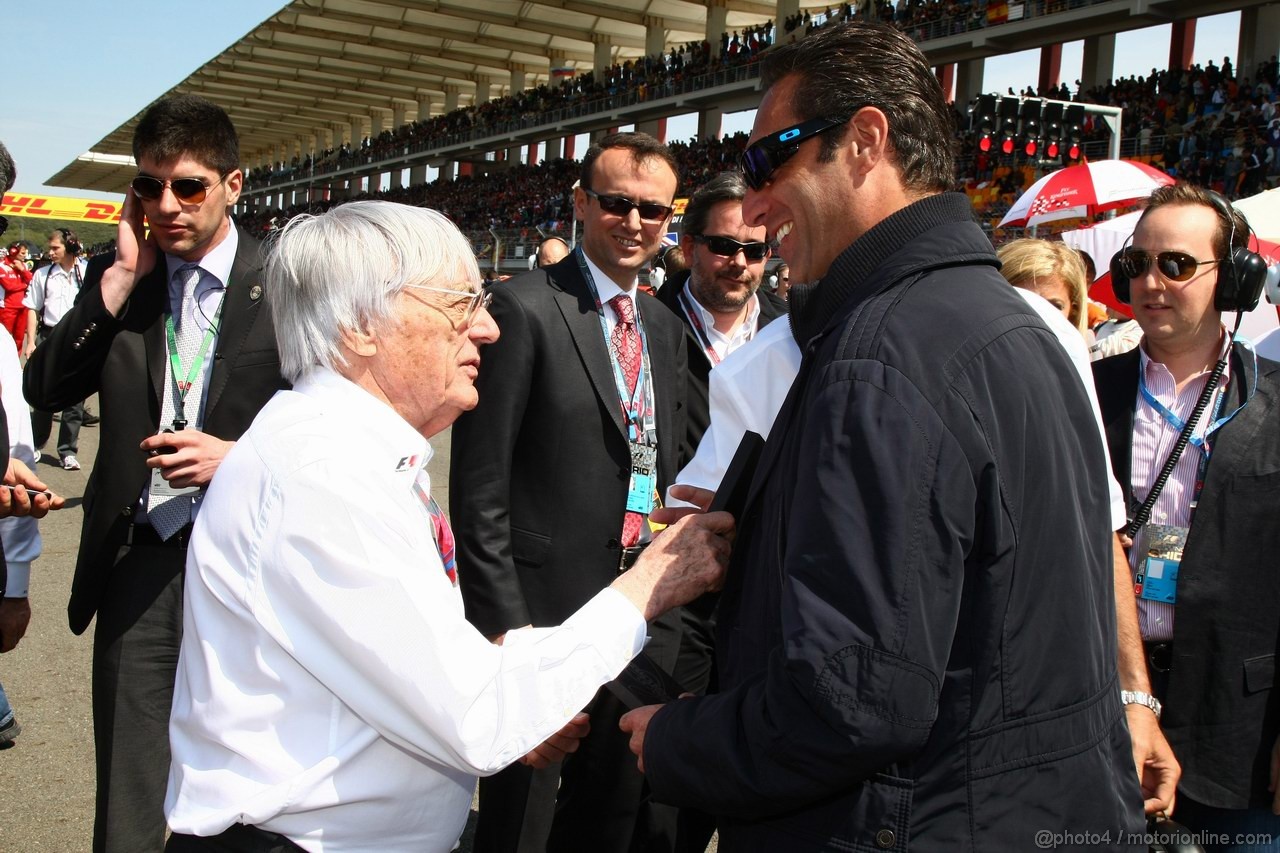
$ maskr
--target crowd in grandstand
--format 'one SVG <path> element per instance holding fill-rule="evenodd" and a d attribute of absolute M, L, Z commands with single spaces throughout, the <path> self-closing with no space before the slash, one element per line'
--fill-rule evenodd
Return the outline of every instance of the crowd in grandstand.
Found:
<path fill-rule="evenodd" d="M 985 0 L 923 0 L 893 4 L 885 0 L 863 0 L 814 14 L 806 9 L 786 18 L 776 32 L 772 22 L 723 34 L 717 50 L 706 40 L 672 48 L 666 53 L 618 63 L 599 74 L 591 72 L 387 130 L 355 147 L 344 143 L 313 158 L 309 155 L 250 171 L 249 186 L 286 181 L 305 175 L 321 175 L 362 163 L 380 162 L 439 146 L 461 134 L 495 133 L 552 111 L 625 95 L 639 101 L 660 96 L 685 79 L 723 68 L 753 62 L 776 41 L 791 41 L 825 25 L 854 18 L 875 19 L 913 34 L 917 41 L 1004 21 Z M 1150 75 L 1114 80 L 1086 90 L 1065 84 L 1007 94 L 1121 107 L 1125 109 L 1122 156 L 1137 158 L 1197 184 L 1214 187 L 1233 199 L 1253 194 L 1280 177 L 1280 122 L 1275 101 L 1280 89 L 1277 61 L 1274 57 L 1249 76 L 1237 75 L 1229 60 L 1185 69 L 1152 70 Z M 556 161 L 410 187 L 356 194 L 430 206 L 447 212 L 465 230 L 473 232 L 497 228 L 537 229 L 547 234 L 567 230 L 572 212 L 570 189 L 577 168 L 570 162 Z M 979 215 L 997 217 L 1041 174 L 1058 166 L 1016 151 L 1011 155 L 979 151 L 963 110 L 957 105 L 957 185 L 969 191 Z M 733 137 L 676 143 L 682 165 L 681 186 L 695 188 L 733 159 L 746 140 Z M 244 215 L 241 221 L 257 231 L 270 231 L 300 211 L 327 209 L 333 202 L 319 201 L 280 209 L 266 208 Z M 1086 157 L 1104 156 L 1110 128 L 1090 113 L 1083 126 Z M 1026 14 L 1053 14 L 1084 1 L 1064 1 L 1030 6 Z"/>

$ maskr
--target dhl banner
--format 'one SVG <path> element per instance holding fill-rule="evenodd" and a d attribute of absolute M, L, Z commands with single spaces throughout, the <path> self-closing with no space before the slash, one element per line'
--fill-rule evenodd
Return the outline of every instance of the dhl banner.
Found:
<path fill-rule="evenodd" d="M 117 202 L 50 196 L 16 193 L 7 193 L 0 202 L 0 215 L 34 217 L 65 220 L 110 223 L 119 221 L 123 202 Z"/>

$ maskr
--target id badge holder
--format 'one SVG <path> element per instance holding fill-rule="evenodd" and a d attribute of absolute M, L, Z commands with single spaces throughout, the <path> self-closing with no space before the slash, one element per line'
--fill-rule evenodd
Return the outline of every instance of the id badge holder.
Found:
<path fill-rule="evenodd" d="M 194 495 L 200 493 L 200 486 L 191 486 L 180 488 L 175 487 L 165 480 L 159 467 L 151 470 L 149 490 L 150 495 L 160 498 L 168 498 Z M 160 434 L 166 434 L 172 430 L 163 430 Z"/>
<path fill-rule="evenodd" d="M 1146 553 L 1134 583 L 1139 596 L 1144 600 L 1168 604 L 1175 604 L 1179 568 L 1188 532 L 1187 528 L 1169 525 L 1148 524 L 1146 528 Z"/>
<path fill-rule="evenodd" d="M 647 516 L 653 510 L 654 502 L 656 471 L 656 448 L 634 442 L 628 442 L 631 458 L 631 469 L 626 508 L 627 512 L 636 512 Z"/>

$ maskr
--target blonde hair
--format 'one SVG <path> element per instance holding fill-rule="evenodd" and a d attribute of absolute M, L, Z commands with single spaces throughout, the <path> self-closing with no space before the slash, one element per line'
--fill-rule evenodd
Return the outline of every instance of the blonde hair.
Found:
<path fill-rule="evenodd" d="M 1046 279 L 1056 275 L 1067 284 L 1070 300 L 1069 319 L 1083 335 L 1087 330 L 1087 294 L 1088 284 L 1085 266 L 1077 251 L 1064 243 L 1034 238 L 1021 238 L 1005 244 L 998 249 L 997 254 L 1002 263 L 1001 273 L 1010 284 L 1026 289 L 1033 289 L 1037 279 Z"/>

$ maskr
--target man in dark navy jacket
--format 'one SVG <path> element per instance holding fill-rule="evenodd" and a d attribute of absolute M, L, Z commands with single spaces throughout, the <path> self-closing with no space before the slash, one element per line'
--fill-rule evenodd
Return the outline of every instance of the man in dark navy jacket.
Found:
<path fill-rule="evenodd" d="M 721 851 L 1030 850 L 1049 842 L 1059 849 L 1141 849 L 1142 809 L 1118 682 L 1111 539 L 1102 446 L 1083 390 L 1053 334 L 998 274 L 994 253 L 963 195 L 946 193 L 953 176 L 949 114 L 936 79 L 914 42 L 891 28 L 858 22 L 826 28 L 764 60 L 765 93 L 744 158 L 746 223 L 765 226 L 801 284 L 791 291 L 791 327 L 804 355 L 795 386 L 775 421 L 744 510 L 718 622 L 719 694 L 636 710 L 624 720 L 656 798 L 718 814 Z"/>

